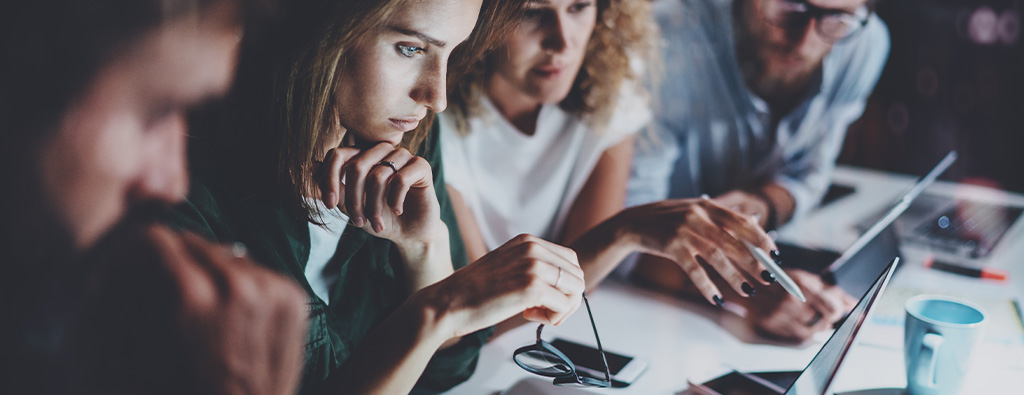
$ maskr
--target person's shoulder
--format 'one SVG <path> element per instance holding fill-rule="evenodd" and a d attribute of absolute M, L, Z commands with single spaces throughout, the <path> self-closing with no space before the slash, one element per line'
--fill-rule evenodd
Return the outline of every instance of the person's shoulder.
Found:
<path fill-rule="evenodd" d="M 879 58 L 883 61 L 888 54 L 890 49 L 890 34 L 887 26 L 884 21 L 875 14 L 872 14 L 860 35 L 857 45 L 863 55 L 872 55 L 875 61 Z"/>
<path fill-rule="evenodd" d="M 844 65 L 847 70 L 858 74 L 867 71 L 880 71 L 888 56 L 890 48 L 890 38 L 889 31 L 885 23 L 877 15 L 872 14 L 863 30 L 848 42 L 838 44 L 833 49 L 835 61 Z"/>
<path fill-rule="evenodd" d="M 237 192 L 236 188 L 224 178 L 208 158 L 200 156 L 194 156 L 190 158 L 189 191 L 185 200 L 164 213 L 161 218 L 161 222 L 176 229 L 196 232 L 212 240 L 220 240 L 224 233 L 225 206 L 230 205 L 231 196 Z"/>
<path fill-rule="evenodd" d="M 643 83 L 634 79 L 625 79 L 619 87 L 619 93 L 614 105 L 614 109 L 607 123 L 607 132 L 605 137 L 618 140 L 627 135 L 636 133 L 651 122 L 652 118 L 650 95 Z"/>
<path fill-rule="evenodd" d="M 444 164 L 444 141 L 451 140 L 454 136 L 447 135 L 442 132 L 442 122 L 440 116 L 435 116 L 426 138 L 418 155 L 427 161 L 434 175 L 434 184 L 443 184 L 443 175 L 446 171 Z"/>
<path fill-rule="evenodd" d="M 862 31 L 848 41 L 836 45 L 826 59 L 826 68 L 831 70 L 829 78 L 832 92 L 838 97 L 858 98 L 872 89 L 880 76 L 888 58 L 890 47 L 890 41 L 888 28 L 882 20 L 873 14 Z"/>

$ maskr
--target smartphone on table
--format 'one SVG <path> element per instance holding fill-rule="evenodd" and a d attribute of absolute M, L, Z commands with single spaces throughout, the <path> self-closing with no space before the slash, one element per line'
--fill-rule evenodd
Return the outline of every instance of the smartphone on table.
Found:
<path fill-rule="evenodd" d="M 576 367 L 577 373 L 600 379 L 605 378 L 604 366 L 600 353 L 597 348 L 557 338 L 550 342 L 556 348 L 566 354 Z M 633 383 L 647 368 L 647 363 L 639 358 L 611 352 L 604 350 L 612 380 L 612 387 L 626 387 Z"/>
<path fill-rule="evenodd" d="M 729 373 L 700 384 L 690 383 L 691 387 L 696 393 L 704 395 L 782 395 L 795 381 L 802 371 L 787 371 L 767 372 L 745 373 L 737 371 L 733 371 Z"/>

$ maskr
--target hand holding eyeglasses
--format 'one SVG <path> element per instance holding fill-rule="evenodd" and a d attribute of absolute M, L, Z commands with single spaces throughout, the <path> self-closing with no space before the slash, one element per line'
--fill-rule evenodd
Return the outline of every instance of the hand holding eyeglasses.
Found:
<path fill-rule="evenodd" d="M 609 366 L 596 328 L 596 324 L 588 301 L 584 292 L 583 298 L 592 327 L 604 369 L 604 378 L 595 378 L 579 374 L 574 363 L 561 351 L 541 338 L 544 324 L 539 325 L 536 332 L 536 343 L 517 349 L 513 355 L 513 360 L 521 367 L 531 373 L 554 378 L 553 384 L 565 386 L 590 387 L 596 387 L 603 388 L 611 386 L 611 375 Z"/>

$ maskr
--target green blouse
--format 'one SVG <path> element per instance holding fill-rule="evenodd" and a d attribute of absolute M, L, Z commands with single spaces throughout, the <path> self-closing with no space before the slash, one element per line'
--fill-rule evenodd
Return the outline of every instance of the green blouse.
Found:
<path fill-rule="evenodd" d="M 265 190 L 257 192 L 231 181 L 238 177 L 220 173 L 208 162 L 193 157 L 191 161 L 191 190 L 187 202 L 176 208 L 166 221 L 172 226 L 193 231 L 219 242 L 243 242 L 255 260 L 294 279 L 307 293 L 310 322 L 301 394 L 310 394 L 337 370 L 345 369 L 345 362 L 366 335 L 401 305 L 408 296 L 402 278 L 398 254 L 393 242 L 372 236 L 357 227 L 347 227 L 330 265 L 340 270 L 337 282 L 329 292 L 330 304 L 324 303 L 313 292 L 303 272 L 311 250 L 307 219 L 288 214 L 276 193 Z M 480 348 L 492 331 L 484 330 L 464 337 L 460 343 L 436 353 L 418 382 L 417 388 L 434 391 L 446 390 L 466 380 L 474 371 Z M 456 269 L 466 266 L 467 258 L 444 181 L 437 123 L 431 129 L 423 157 L 431 164 L 442 219 L 450 231 L 451 256 Z"/>

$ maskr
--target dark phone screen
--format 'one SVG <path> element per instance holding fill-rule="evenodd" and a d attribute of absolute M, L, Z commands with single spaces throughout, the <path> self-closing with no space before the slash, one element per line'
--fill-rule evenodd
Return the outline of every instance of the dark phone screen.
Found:
<path fill-rule="evenodd" d="M 781 392 L 755 380 L 747 375 L 734 371 L 702 384 L 704 386 L 724 395 L 779 395 Z M 783 389 L 790 387 L 801 371 L 785 372 L 775 372 L 753 373 L 749 374 Z"/>
<path fill-rule="evenodd" d="M 604 365 L 601 359 L 600 353 L 596 348 L 556 338 L 550 343 L 569 357 L 573 364 L 593 370 L 602 373 L 603 378 Z M 617 374 L 634 358 L 605 351 L 610 372 L 613 376 Z"/>
<path fill-rule="evenodd" d="M 787 268 L 795 268 L 800 269 L 814 273 L 820 273 L 842 255 L 838 252 L 823 250 L 810 249 L 787 243 L 781 241 L 776 243 L 781 256 L 783 257 Z"/>

